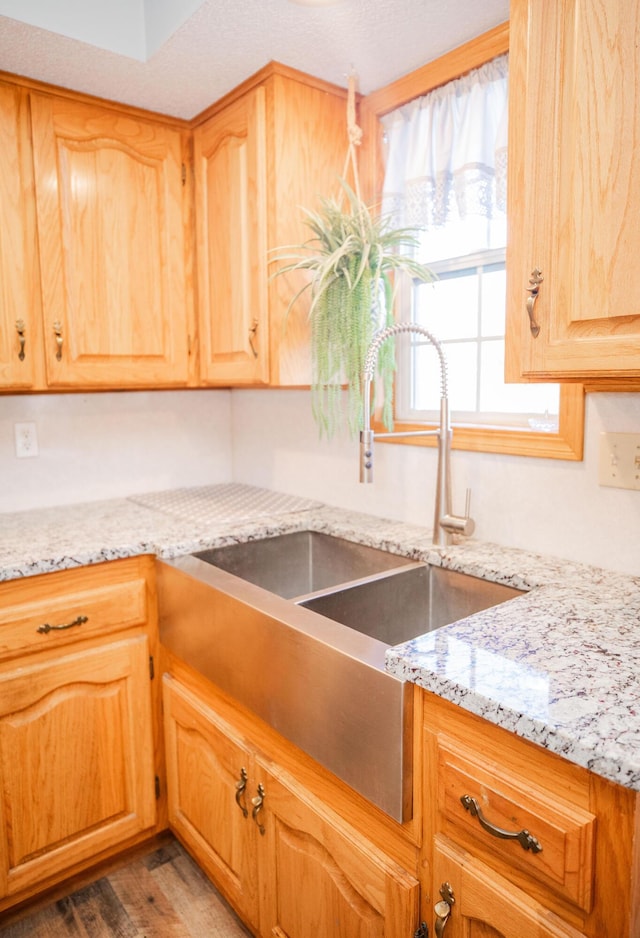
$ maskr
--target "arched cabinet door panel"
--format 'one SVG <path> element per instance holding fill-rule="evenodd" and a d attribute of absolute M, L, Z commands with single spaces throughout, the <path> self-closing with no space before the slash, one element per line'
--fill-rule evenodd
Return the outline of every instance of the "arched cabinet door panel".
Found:
<path fill-rule="evenodd" d="M 238 384 L 267 383 L 269 378 L 267 279 L 267 220 L 266 109 L 265 88 L 258 87 L 195 129 L 194 136 L 200 323 L 200 362 L 203 381 L 213 384 Z"/>
<path fill-rule="evenodd" d="M 43 337 L 49 387 L 105 387 L 178 386 L 188 382 L 188 344 L 182 144 L 180 131 L 160 122 L 146 121 L 124 112 L 37 93 L 31 95 L 38 231 L 43 290 Z"/>
<path fill-rule="evenodd" d="M 156 817 L 148 639 L 140 636 L 12 668 L 0 674 L 0 801 L 0 896 L 13 895 L 48 880 L 155 825 Z"/>
<path fill-rule="evenodd" d="M 263 828 L 257 845 L 260 852 L 260 916 L 262 933 L 283 938 L 316 938 L 320 935 L 330 935 L 334 938 L 400 938 L 414 934 L 418 926 L 419 884 L 415 878 L 383 854 L 357 832 L 343 822 L 327 807 L 312 796 L 285 772 L 272 773 L 267 766 L 258 763 L 256 778 L 261 786 L 258 797 L 253 800 L 254 821 Z"/>

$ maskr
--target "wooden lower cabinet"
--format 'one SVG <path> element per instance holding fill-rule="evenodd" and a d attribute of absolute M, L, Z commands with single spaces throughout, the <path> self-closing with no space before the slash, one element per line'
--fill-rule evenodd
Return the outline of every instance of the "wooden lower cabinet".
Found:
<path fill-rule="evenodd" d="M 21 903 L 137 843 L 166 826 L 163 797 L 157 798 L 156 778 L 164 775 L 161 739 L 157 737 L 160 698 L 150 662 L 157 653 L 157 617 L 153 558 L 141 556 L 0 583 L 0 912 Z"/>
<path fill-rule="evenodd" d="M 356 938 L 398 938 L 414 935 L 418 915 L 419 885 L 417 880 L 388 858 L 361 835 L 341 822 L 332 810 L 307 793 L 289 773 L 259 764 L 258 776 L 262 781 L 264 794 L 260 793 L 263 833 L 260 844 L 260 918 L 262 935 L 280 938 Z"/>
<path fill-rule="evenodd" d="M 169 824 L 244 921 L 255 930 L 258 920 L 258 899 L 256 853 L 257 826 L 250 822 L 250 806 L 249 774 L 253 775 L 253 755 L 238 733 L 180 683 L 165 675 L 163 679 L 163 695 L 166 750 Z"/>
<path fill-rule="evenodd" d="M 168 778 L 169 818 L 172 827 L 255 934 L 277 938 L 412 938 L 418 924 L 419 882 L 303 786 L 292 773 L 275 764 L 179 682 L 167 675 L 163 676 Z"/>
<path fill-rule="evenodd" d="M 437 839 L 434 845 L 433 872 L 433 916 L 435 936 L 441 935 L 447 938 L 584 938 L 583 934 L 564 922 L 546 908 L 462 850 L 448 842 Z"/>
<path fill-rule="evenodd" d="M 428 692 L 423 692 L 424 759 L 423 916 L 437 938 L 583 938 L 640 938 L 640 793 L 615 784 Z M 454 902 L 446 897 L 450 887 Z"/>
<path fill-rule="evenodd" d="M 139 636 L 29 664 L 18 662 L 0 677 L 0 897 L 7 897 L 50 882 L 79 863 L 89 864 L 96 856 L 154 825 L 156 818 L 149 682 L 149 648 L 146 636 Z"/>

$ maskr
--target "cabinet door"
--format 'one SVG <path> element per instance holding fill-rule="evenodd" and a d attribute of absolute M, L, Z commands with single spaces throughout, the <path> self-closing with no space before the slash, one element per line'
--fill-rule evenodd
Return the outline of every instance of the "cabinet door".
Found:
<path fill-rule="evenodd" d="M 584 938 L 583 934 L 563 922 L 555 915 L 460 850 L 443 841 L 436 841 L 434 851 L 433 884 L 433 910 L 429 914 L 435 933 L 451 938 L 536 938 Z M 446 907 L 438 906 L 442 896 L 447 896 L 448 886 L 454 896 L 449 906 L 450 914 L 446 915 Z"/>
<path fill-rule="evenodd" d="M 559 0 L 549 4 L 534 0 L 512 0 L 510 15 L 510 92 L 511 102 L 509 151 L 508 344 L 508 376 L 556 377 L 640 376 L 640 293 L 635 282 L 640 244 L 640 150 L 637 145 L 640 126 L 640 1 L 628 0 Z M 539 290 L 531 314 L 540 328 L 536 338 L 530 329 L 526 303 L 535 296 L 529 289 Z M 536 269 L 543 282 L 533 285 Z"/>
<path fill-rule="evenodd" d="M 0 677 L 0 893 L 9 896 L 40 882 L 44 885 L 75 864 L 82 864 L 103 851 L 154 825 L 156 815 L 147 638 L 142 636 L 5 671 Z"/>
<path fill-rule="evenodd" d="M 312 238 L 312 231 L 306 223 L 304 209 L 318 211 L 321 197 L 340 199 L 342 191 L 338 179 L 344 172 L 347 149 L 346 118 L 346 95 L 342 90 L 307 78 L 303 81 L 278 73 L 272 80 L 273 130 L 271 141 L 273 165 L 273 193 L 269 216 L 269 247 L 283 253 L 282 246 L 302 244 Z M 269 267 L 270 367 L 271 386 L 305 386 L 312 382 L 309 311 L 311 290 L 307 290 L 291 305 L 292 300 L 309 280 L 306 270 L 273 277 L 274 272 L 284 264 L 274 263 Z"/>
<path fill-rule="evenodd" d="M 242 741 L 228 724 L 171 677 L 164 675 L 163 690 L 167 769 L 169 823 L 244 920 L 255 927 L 257 923 L 257 891 L 256 828 L 250 817 L 252 758 Z"/>
<path fill-rule="evenodd" d="M 187 306 L 183 209 L 182 146 L 180 132 L 162 124 L 137 119 L 125 113 L 52 96 L 32 94 L 32 111 L 38 227 L 43 286 L 44 336 L 48 384 L 52 387 L 121 387 L 181 385 L 187 381 Z"/>
<path fill-rule="evenodd" d="M 201 380 L 209 384 L 242 384 L 267 383 L 269 378 L 267 284 L 267 220 L 266 121 L 265 89 L 259 86 L 195 129 L 194 135 L 200 359 Z"/>
<path fill-rule="evenodd" d="M 260 855 L 260 910 L 261 934 L 283 938 L 316 938 L 329 935 L 333 938 L 404 938 L 415 933 L 418 923 L 419 884 L 411 875 L 385 856 L 297 783 L 292 777 L 259 764 L 256 777 L 263 790 L 252 801 L 255 824 L 262 827 L 259 845 Z"/>
<path fill-rule="evenodd" d="M 41 312 L 40 284 L 37 255 L 32 157 L 27 92 L 16 86 L 0 83 L 0 378 L 0 387 L 27 389 L 34 387 L 40 374 L 41 354 L 40 322 Z"/>

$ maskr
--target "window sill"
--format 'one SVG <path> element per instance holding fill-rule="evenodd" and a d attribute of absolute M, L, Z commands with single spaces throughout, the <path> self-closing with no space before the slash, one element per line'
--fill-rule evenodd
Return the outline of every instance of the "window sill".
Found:
<path fill-rule="evenodd" d="M 554 433 L 507 428 L 459 426 L 453 421 L 452 449 L 480 452 L 487 452 L 532 457 L 580 461 L 583 457 L 584 425 L 584 389 L 582 385 L 565 385 L 561 387 L 560 398 L 559 429 Z M 381 438 L 376 442 L 436 447 L 438 441 L 433 437 L 403 437 L 388 439 Z M 411 431 L 430 429 L 433 425 L 395 422 L 394 431 Z M 377 432 L 383 432 L 384 428 L 378 420 L 374 420 L 373 429 Z"/>

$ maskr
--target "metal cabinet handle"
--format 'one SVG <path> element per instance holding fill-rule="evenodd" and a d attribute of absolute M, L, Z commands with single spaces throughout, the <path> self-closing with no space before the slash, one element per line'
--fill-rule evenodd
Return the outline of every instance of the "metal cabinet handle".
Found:
<path fill-rule="evenodd" d="M 63 339 L 62 336 L 62 327 L 61 322 L 57 321 L 53 323 L 53 328 L 57 347 L 56 358 L 59 362 L 62 358 Z"/>
<path fill-rule="evenodd" d="M 240 778 L 235 787 L 236 788 L 235 799 L 238 806 L 242 812 L 243 815 L 246 819 L 248 816 L 248 811 L 245 805 L 241 801 L 245 792 L 248 776 L 245 768 L 243 766 L 240 771 Z"/>
<path fill-rule="evenodd" d="M 251 325 L 249 329 L 249 344 L 252 352 L 255 358 L 259 357 L 258 356 L 258 352 L 254 345 L 254 339 L 255 339 L 259 323 L 258 319 L 254 318 Z"/>
<path fill-rule="evenodd" d="M 36 629 L 37 632 L 43 634 L 47 634 L 51 631 L 60 631 L 65 630 L 82 625 L 88 621 L 88 617 L 86 616 L 79 615 L 76 619 L 69 623 L 61 625 L 51 625 L 47 623 L 40 626 Z"/>
<path fill-rule="evenodd" d="M 482 828 L 492 835 L 501 839 L 510 840 L 516 840 L 522 847 L 525 851 L 529 850 L 533 853 L 537 853 L 542 851 L 542 847 L 540 843 L 528 830 L 524 829 L 517 832 L 510 832 L 496 826 L 484 818 L 477 800 L 466 794 L 459 798 L 463 806 L 472 816 L 477 818 Z"/>
<path fill-rule="evenodd" d="M 435 932 L 436 938 L 443 938 L 445 928 L 451 914 L 453 904 L 455 903 L 455 897 L 451 886 L 448 882 L 444 882 L 439 889 L 441 900 L 434 905 L 435 921 Z"/>
<path fill-rule="evenodd" d="M 529 281 L 530 286 L 525 289 L 531 294 L 526 302 L 526 307 L 529 318 L 530 326 L 530 330 L 533 337 L 537 337 L 540 331 L 540 327 L 535 318 L 534 308 L 539 291 L 539 287 L 543 280 L 542 272 L 538 268 L 534 268 L 531 274 Z"/>
<path fill-rule="evenodd" d="M 19 352 L 18 357 L 20 361 L 24 361 L 25 357 L 26 332 L 26 328 L 24 320 L 18 319 L 15 324 L 19 339 Z"/>
<path fill-rule="evenodd" d="M 252 810 L 252 817 L 257 825 L 261 835 L 265 835 L 265 828 L 258 819 L 258 816 L 263 807 L 265 796 L 265 791 L 262 783 L 258 783 L 257 795 L 252 800 L 253 809 Z"/>

